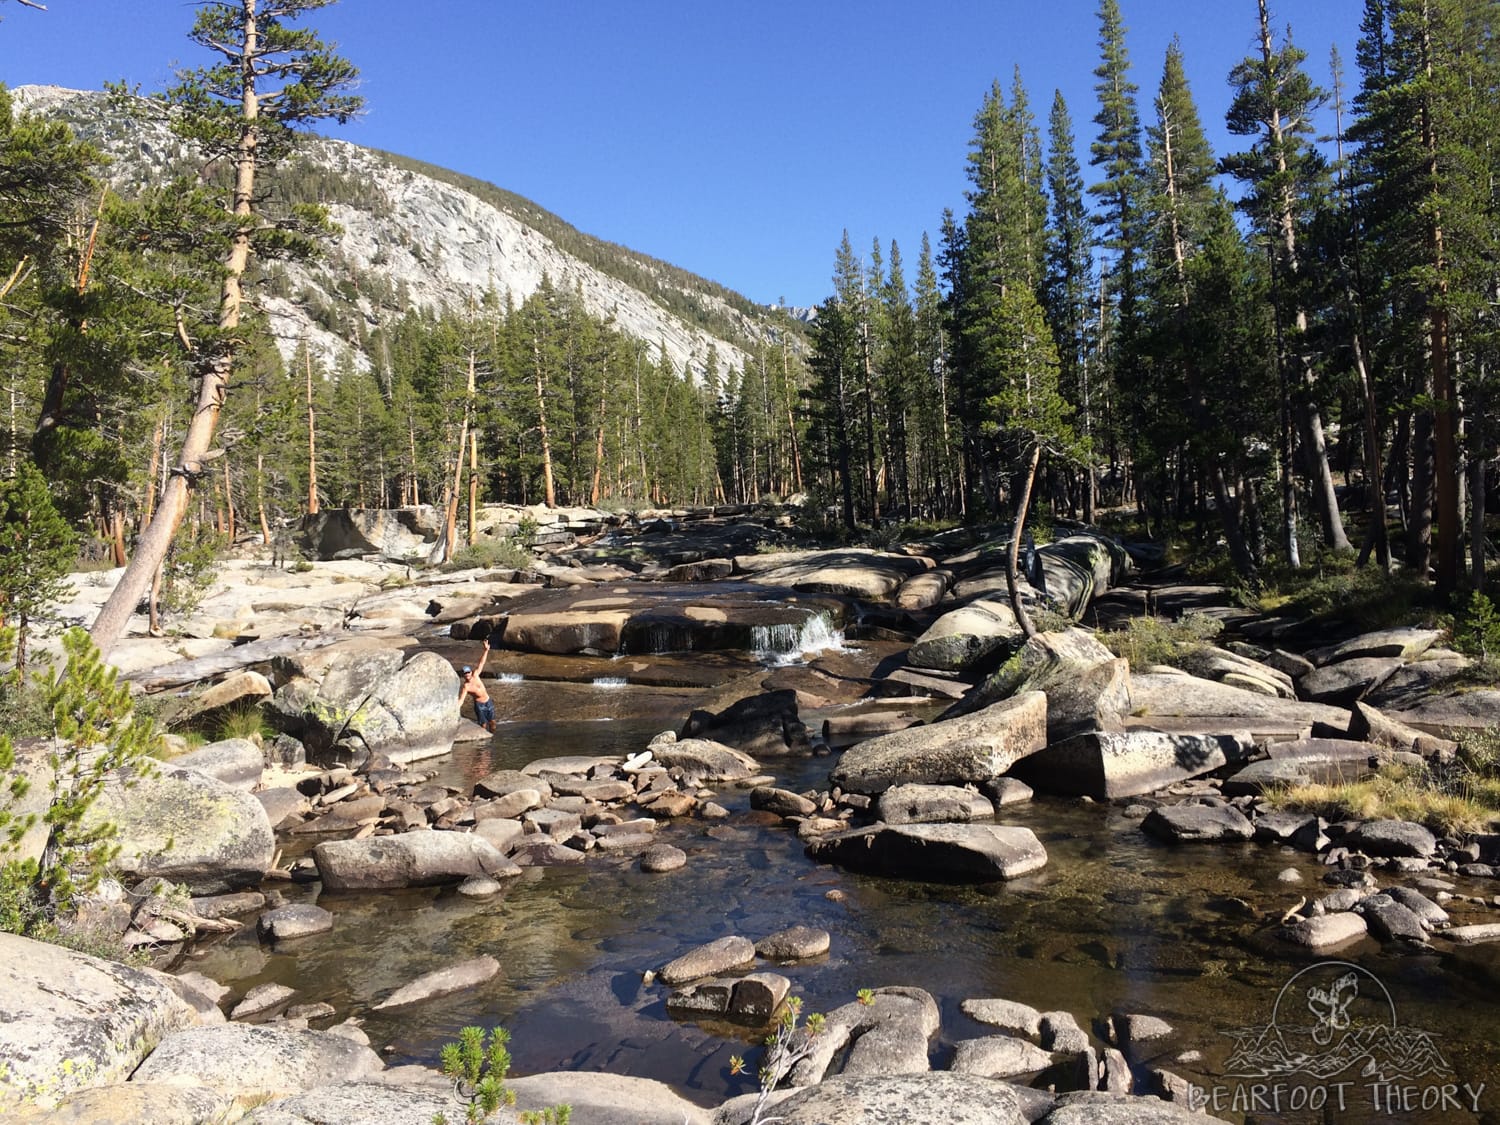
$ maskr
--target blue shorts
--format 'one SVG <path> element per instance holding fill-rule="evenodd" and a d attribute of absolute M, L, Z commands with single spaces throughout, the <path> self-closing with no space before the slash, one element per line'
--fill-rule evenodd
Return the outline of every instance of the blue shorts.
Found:
<path fill-rule="evenodd" d="M 488 701 L 480 702 L 476 701 L 475 708 L 476 722 L 481 725 L 484 725 L 494 721 L 495 717 L 495 713 L 493 701 Z"/>

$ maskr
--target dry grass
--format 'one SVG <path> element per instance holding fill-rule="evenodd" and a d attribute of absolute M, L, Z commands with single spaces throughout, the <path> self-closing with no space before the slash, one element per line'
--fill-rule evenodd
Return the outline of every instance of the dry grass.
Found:
<path fill-rule="evenodd" d="M 1315 814 L 1331 820 L 1398 819 L 1420 823 L 1441 836 L 1489 831 L 1500 825 L 1500 732 L 1493 728 L 1472 735 L 1462 744 L 1457 760 L 1447 765 L 1418 766 L 1388 763 L 1366 778 L 1344 782 L 1307 784 L 1284 787 L 1266 794 L 1276 806 Z"/>

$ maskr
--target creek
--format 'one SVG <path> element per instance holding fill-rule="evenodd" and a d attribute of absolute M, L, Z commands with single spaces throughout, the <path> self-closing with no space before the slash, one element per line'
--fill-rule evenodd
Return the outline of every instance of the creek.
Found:
<path fill-rule="evenodd" d="M 1180 1029 L 1172 1051 L 1198 1051 L 1202 1060 L 1169 1068 L 1212 1090 L 1234 1045 L 1231 1030 L 1270 1025 L 1281 989 L 1299 968 L 1320 960 L 1345 960 L 1374 975 L 1389 992 L 1401 1025 L 1430 1031 L 1455 1084 L 1487 1085 L 1479 1117 L 1465 1110 L 1403 1118 L 1439 1121 L 1498 1120 L 1500 1101 L 1500 959 L 1483 947 L 1455 956 L 1441 937 L 1427 950 L 1398 955 L 1368 940 L 1329 959 L 1300 955 L 1270 935 L 1273 921 L 1301 895 L 1321 896 L 1323 868 L 1305 854 L 1255 843 L 1170 848 L 1146 837 L 1121 806 L 1042 798 L 1002 809 L 1000 820 L 1031 827 L 1049 850 L 1049 865 L 1028 878 L 980 886 L 920 883 L 858 875 L 809 861 L 798 838 L 776 818 L 749 810 L 748 792 L 725 787 L 718 798 L 731 817 L 664 823 L 657 837 L 687 851 L 687 867 L 665 875 L 644 875 L 632 857 L 591 854 L 582 866 L 528 870 L 493 900 L 471 900 L 446 890 L 319 897 L 319 886 L 280 884 L 288 901 L 316 901 L 336 915 L 333 933 L 273 946 L 258 942 L 253 927 L 198 949 L 185 964 L 242 992 L 268 980 L 298 989 L 298 1002 L 327 1001 L 342 1015 L 356 1014 L 389 1063 L 436 1063 L 440 1047 L 468 1023 L 509 1027 L 516 1074 L 558 1069 L 606 1070 L 663 1080 L 706 1106 L 751 1089 L 752 1076 L 729 1077 L 730 1055 L 752 1053 L 762 1032 L 727 1024 L 680 1021 L 666 1014 L 664 988 L 641 977 L 697 944 L 734 932 L 754 941 L 794 923 L 824 927 L 833 947 L 823 959 L 771 968 L 789 977 L 809 1012 L 831 1010 L 867 987 L 914 984 L 934 994 L 944 1015 L 933 1063 L 945 1066 L 954 1042 L 993 1032 L 959 1011 L 966 997 L 1005 997 L 1045 1010 L 1066 1009 L 1084 1025 L 1117 1009 L 1159 1016 Z M 501 724 L 492 740 L 415 767 L 456 786 L 548 755 L 634 753 L 660 731 L 678 727 L 703 690 L 627 684 L 600 667 L 569 683 L 512 674 L 490 682 Z M 393 989 L 436 967 L 482 953 L 497 957 L 503 973 L 480 989 L 391 1013 L 367 1012 Z M 788 790 L 826 788 L 830 757 L 763 762 Z M 1495 883 L 1454 879 L 1464 893 L 1495 893 Z M 1278 884 L 1277 873 L 1290 866 L 1302 874 L 1301 885 Z"/>

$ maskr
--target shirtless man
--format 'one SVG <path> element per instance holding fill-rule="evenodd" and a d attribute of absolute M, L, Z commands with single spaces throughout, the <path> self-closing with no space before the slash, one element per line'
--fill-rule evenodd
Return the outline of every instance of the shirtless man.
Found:
<path fill-rule="evenodd" d="M 482 670 L 491 648 L 486 639 L 478 667 L 463 666 L 458 701 L 461 708 L 465 696 L 473 696 L 476 722 L 484 726 L 487 731 L 494 732 L 496 728 L 494 706 L 481 679 Z"/>

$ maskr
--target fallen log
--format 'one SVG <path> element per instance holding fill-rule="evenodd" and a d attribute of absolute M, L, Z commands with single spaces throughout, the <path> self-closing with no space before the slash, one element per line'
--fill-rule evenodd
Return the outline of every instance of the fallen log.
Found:
<path fill-rule="evenodd" d="M 347 638 L 345 634 L 284 635 L 246 643 L 213 655 L 175 662 L 153 669 L 125 675 L 122 679 L 137 684 L 148 694 L 179 688 L 218 678 L 277 657 L 317 649 Z"/>

